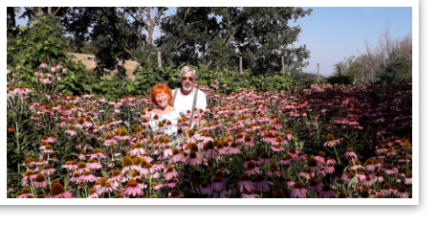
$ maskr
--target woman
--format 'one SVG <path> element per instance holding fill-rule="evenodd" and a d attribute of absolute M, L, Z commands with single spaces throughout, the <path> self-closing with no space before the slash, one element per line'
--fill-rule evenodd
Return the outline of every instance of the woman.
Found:
<path fill-rule="evenodd" d="M 177 127 L 178 119 L 185 113 L 169 105 L 172 103 L 172 91 L 166 84 L 160 83 L 151 88 L 151 93 L 152 101 L 153 105 L 158 108 L 153 109 L 150 116 L 149 125 L 154 132 L 159 131 L 164 133 L 168 135 L 177 135 Z"/>

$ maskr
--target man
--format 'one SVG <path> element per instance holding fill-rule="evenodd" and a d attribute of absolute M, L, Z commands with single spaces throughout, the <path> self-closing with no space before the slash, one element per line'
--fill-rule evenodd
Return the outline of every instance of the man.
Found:
<path fill-rule="evenodd" d="M 172 90 L 173 97 L 173 101 L 172 106 L 185 112 L 189 111 L 193 114 L 194 109 L 205 111 L 207 104 L 207 100 L 206 96 L 204 92 L 194 87 L 195 82 L 196 78 L 196 70 L 192 67 L 188 66 L 184 66 L 180 71 L 180 75 L 181 83 L 182 87 Z M 204 121 L 200 121 L 202 125 Z M 196 93 L 196 98 L 194 97 Z"/>

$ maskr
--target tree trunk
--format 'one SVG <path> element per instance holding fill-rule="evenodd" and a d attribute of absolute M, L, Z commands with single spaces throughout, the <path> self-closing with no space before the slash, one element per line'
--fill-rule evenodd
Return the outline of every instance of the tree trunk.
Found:
<path fill-rule="evenodd" d="M 158 57 L 158 65 L 161 69 L 162 66 L 161 61 L 161 52 L 159 51 L 157 55 Z"/>
<path fill-rule="evenodd" d="M 240 70 L 240 74 L 243 74 L 242 58 L 242 56 L 239 56 L 239 60 Z"/>
<path fill-rule="evenodd" d="M 285 73 L 284 60 L 284 56 L 282 56 L 282 69 L 283 77 Z"/>

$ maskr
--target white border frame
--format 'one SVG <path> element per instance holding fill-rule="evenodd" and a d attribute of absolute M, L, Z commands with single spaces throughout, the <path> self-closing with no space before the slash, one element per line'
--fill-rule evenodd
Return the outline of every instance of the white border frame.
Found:
<path fill-rule="evenodd" d="M 300 0 L 292 2 L 283 2 L 276 5 L 276 1 L 268 1 L 275 6 L 283 6 L 291 4 L 295 4 L 292 6 L 311 7 L 412 7 L 412 32 L 413 54 L 412 98 L 413 102 L 413 110 L 412 115 L 413 119 L 412 132 L 413 186 L 412 199 L 10 199 L 6 198 L 6 195 L 0 195 L 0 205 L 419 205 L 419 158 L 419 65 L 419 0 L 400 0 L 396 1 L 386 0 L 370 0 L 366 1 L 336 0 L 327 1 L 321 0 Z M 1 112 L 2 118 L 1 124 L 4 129 L 0 130 L 0 138 L 6 139 L 6 108 Z M 6 188 L 6 173 L 4 167 L 0 174 L 0 187 Z M 2 100 L 6 100 L 6 81 L 2 80 L 3 84 L 0 91 L 3 96 Z M 199 2 L 195 2 L 183 1 L 186 6 L 206 6 L 206 3 L 199 5 Z M 39 4 L 52 5 L 59 5 L 60 1 L 40 1 Z M 223 6 L 236 6 L 236 1 L 221 1 Z M 255 6 L 267 6 L 265 2 L 250 2 Z M 0 156 L 1 162 L 6 163 L 6 152 Z M 163 4 L 169 6 L 182 6 L 180 1 L 172 4 Z M 136 2 L 137 4 L 130 5 L 129 3 L 123 6 L 136 6 L 144 4 L 143 2 Z M 96 6 L 86 2 L 81 2 L 83 6 Z M 4 68 L 6 62 L 4 53 L 2 56 Z M 32 4 L 18 3 L 14 0 L 14 4 L 27 5 L 34 5 Z M 5 21 L 7 17 L 3 17 L 3 26 L 6 25 Z M 6 44 L 6 34 L 2 38 Z M 4 15 L 6 15 L 6 7 L 3 8 Z"/>

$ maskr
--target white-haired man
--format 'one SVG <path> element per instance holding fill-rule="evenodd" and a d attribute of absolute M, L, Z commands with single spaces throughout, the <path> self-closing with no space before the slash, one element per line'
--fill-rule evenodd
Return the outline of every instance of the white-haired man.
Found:
<path fill-rule="evenodd" d="M 193 114 L 195 107 L 199 112 L 202 108 L 202 111 L 205 111 L 207 104 L 207 100 L 206 96 L 204 92 L 194 87 L 195 82 L 196 78 L 196 71 L 193 67 L 185 66 L 180 69 L 181 88 L 174 89 L 172 92 L 173 98 L 172 106 L 185 112 L 189 111 Z M 203 123 L 202 119 L 200 123 Z"/>

